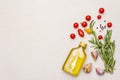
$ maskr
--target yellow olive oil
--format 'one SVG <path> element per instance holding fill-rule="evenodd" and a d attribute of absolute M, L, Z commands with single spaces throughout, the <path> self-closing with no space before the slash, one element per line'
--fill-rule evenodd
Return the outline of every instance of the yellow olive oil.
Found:
<path fill-rule="evenodd" d="M 73 48 L 70 52 L 64 64 L 63 65 L 62 69 L 64 69 L 62 70 L 74 76 L 77 76 L 82 67 L 84 62 L 86 58 L 86 54 L 85 49 L 87 45 L 85 43 L 81 42 L 80 42 L 79 46 L 77 48 Z"/>

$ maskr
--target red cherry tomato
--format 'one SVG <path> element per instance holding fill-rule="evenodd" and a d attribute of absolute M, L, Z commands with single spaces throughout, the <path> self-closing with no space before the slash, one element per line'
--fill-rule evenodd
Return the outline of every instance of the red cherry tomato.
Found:
<path fill-rule="evenodd" d="M 91 16 L 89 15 L 88 15 L 84 18 L 88 21 L 92 20 L 91 19 Z"/>
<path fill-rule="evenodd" d="M 104 8 L 99 8 L 99 13 L 102 13 L 100 14 L 104 13 L 105 9 L 104 11 Z"/>
<path fill-rule="evenodd" d="M 87 25 L 87 22 L 84 21 L 80 24 L 84 27 L 88 26 Z"/>
<path fill-rule="evenodd" d="M 76 21 L 73 25 L 74 28 L 78 28 L 79 25 Z"/>
<path fill-rule="evenodd" d="M 112 26 L 112 22 L 108 22 L 107 25 L 110 29 Z"/>
<path fill-rule="evenodd" d="M 102 39 L 103 38 L 101 34 L 100 36 L 99 34 L 98 39 Z"/>
<path fill-rule="evenodd" d="M 99 15 L 98 14 L 97 19 L 101 19 L 101 17 L 103 16 Z"/>
<path fill-rule="evenodd" d="M 78 29 L 78 34 L 82 37 L 84 37 L 84 33 L 82 29 Z"/>
<path fill-rule="evenodd" d="M 75 39 L 76 35 L 73 33 L 71 33 L 70 36 L 71 39 Z"/>

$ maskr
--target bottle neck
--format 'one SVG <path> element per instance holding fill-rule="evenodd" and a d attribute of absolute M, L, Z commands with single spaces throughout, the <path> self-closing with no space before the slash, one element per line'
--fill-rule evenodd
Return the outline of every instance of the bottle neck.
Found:
<path fill-rule="evenodd" d="M 87 45 L 88 44 L 83 43 L 85 42 L 80 42 L 79 47 L 81 47 L 85 49 Z"/>
<path fill-rule="evenodd" d="M 78 47 L 80 48 L 81 47 L 85 49 L 86 48 L 80 45 Z"/>

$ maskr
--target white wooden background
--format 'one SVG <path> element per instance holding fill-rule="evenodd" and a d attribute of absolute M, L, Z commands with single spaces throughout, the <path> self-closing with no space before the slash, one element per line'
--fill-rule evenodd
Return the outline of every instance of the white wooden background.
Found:
<path fill-rule="evenodd" d="M 0 80 L 89 80 L 119 80 L 120 78 L 120 24 L 120 1 L 118 0 L 0 0 Z M 79 73 L 78 77 L 73 77 L 65 73 L 61 70 L 61 68 L 71 48 L 76 47 L 80 41 L 85 41 L 88 45 L 90 44 L 86 41 L 91 38 L 87 36 L 83 39 L 78 36 L 77 36 L 75 40 L 73 40 L 69 39 L 69 34 L 72 32 L 78 33 L 77 32 L 72 26 L 73 22 L 77 21 L 79 22 L 83 20 L 84 20 L 84 15 L 89 14 L 95 17 L 98 13 L 99 12 L 97 12 L 100 7 L 104 7 L 106 9 L 103 18 L 107 20 L 109 20 L 113 22 L 113 40 L 114 38 L 116 42 L 116 46 L 115 59 L 117 60 L 116 65 L 116 69 L 113 75 L 109 74 L 106 74 L 102 76 L 98 76 L 95 72 L 94 68 L 97 66 L 101 66 L 101 62 L 99 58 L 98 62 L 94 63 L 93 61 L 90 57 L 90 54 L 89 45 L 87 49 L 88 57 L 85 63 L 92 62 L 95 64 L 93 66 L 93 70 L 90 74 L 86 74 L 81 70 L 80 75 Z"/>

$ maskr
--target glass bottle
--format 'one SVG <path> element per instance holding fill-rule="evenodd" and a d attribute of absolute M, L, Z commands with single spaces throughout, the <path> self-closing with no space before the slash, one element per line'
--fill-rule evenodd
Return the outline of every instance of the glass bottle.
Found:
<path fill-rule="evenodd" d="M 86 44 L 82 42 L 80 42 L 79 46 L 76 48 L 71 49 L 71 50 L 64 64 L 63 65 L 62 69 L 64 69 L 62 70 L 74 76 L 77 76 L 82 67 L 84 62 L 86 58 L 86 54 L 85 49 L 87 45 L 88 44 Z"/>

